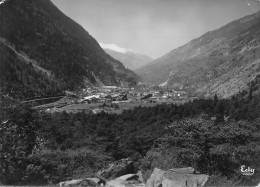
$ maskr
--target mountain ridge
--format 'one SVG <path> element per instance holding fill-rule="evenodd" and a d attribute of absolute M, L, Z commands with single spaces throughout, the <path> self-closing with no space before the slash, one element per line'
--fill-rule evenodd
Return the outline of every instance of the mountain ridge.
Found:
<path fill-rule="evenodd" d="M 253 49 L 250 48 L 250 42 L 254 41 L 252 45 L 256 47 L 256 54 L 259 53 L 259 36 L 258 38 L 259 28 L 260 12 L 234 21 L 220 28 L 213 31 L 210 31 L 180 47 L 171 51 L 165 55 L 157 59 L 144 67 L 137 70 L 137 74 L 142 77 L 144 81 L 156 84 L 161 84 L 168 81 L 167 86 L 185 86 L 191 88 L 197 92 L 203 92 L 211 94 L 215 92 L 225 97 L 230 97 L 229 93 L 222 94 L 224 93 L 210 87 L 217 82 L 220 82 L 216 79 L 225 75 L 230 77 L 227 72 L 218 74 L 214 74 L 214 69 L 218 68 L 222 64 L 228 65 L 233 63 L 233 69 L 229 68 L 231 73 L 236 67 L 232 61 L 232 58 L 243 55 L 244 63 L 251 63 L 253 57 L 248 54 L 251 54 Z M 244 48 L 248 47 L 251 49 L 241 52 L 237 47 Z M 214 76 L 207 77 L 207 71 L 211 72 Z M 215 80 L 210 82 L 202 79 Z M 255 58 L 259 58 L 258 54 Z M 257 76 L 257 73 L 253 74 Z M 222 81 L 223 84 L 226 81 Z"/>

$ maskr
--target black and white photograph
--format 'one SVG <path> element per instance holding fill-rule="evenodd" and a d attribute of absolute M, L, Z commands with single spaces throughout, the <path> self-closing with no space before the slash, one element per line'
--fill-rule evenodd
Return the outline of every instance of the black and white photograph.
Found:
<path fill-rule="evenodd" d="M 210 187 L 221 186 L 260 187 L 260 0 L 0 0 L 0 186 L 13 187 L 56 187 Z"/>

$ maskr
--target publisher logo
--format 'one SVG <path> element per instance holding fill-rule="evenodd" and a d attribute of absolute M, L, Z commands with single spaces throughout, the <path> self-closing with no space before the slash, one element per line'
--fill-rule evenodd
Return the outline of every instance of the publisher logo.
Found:
<path fill-rule="evenodd" d="M 247 167 L 244 165 L 242 165 L 240 170 L 241 170 L 242 175 L 250 176 L 254 174 L 255 170 L 255 169 L 248 167 Z"/>

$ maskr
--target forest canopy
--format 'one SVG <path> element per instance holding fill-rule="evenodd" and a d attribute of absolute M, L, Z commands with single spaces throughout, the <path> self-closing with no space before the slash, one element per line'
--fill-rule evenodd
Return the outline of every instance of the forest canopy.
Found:
<path fill-rule="evenodd" d="M 1 180 L 8 184 L 39 184 L 54 183 L 71 178 L 91 176 L 109 162 L 123 158 L 130 157 L 135 161 L 136 170 L 142 170 L 146 179 L 154 167 L 166 169 L 191 166 L 200 172 L 211 175 L 209 183 L 213 185 L 252 185 L 257 183 L 260 176 L 256 172 L 252 177 L 241 175 L 240 169 L 241 165 L 250 166 L 256 170 L 260 170 L 260 147 L 259 143 L 260 115 L 260 99 L 259 95 L 247 93 L 242 93 L 229 99 L 220 99 L 216 97 L 212 99 L 200 99 L 180 105 L 170 104 L 163 104 L 152 107 L 137 107 L 131 110 L 125 110 L 121 115 L 102 113 L 98 114 L 84 113 L 69 114 L 64 112 L 51 114 L 34 110 L 27 106 L 19 105 L 1 110 L 0 118 L 1 124 L 0 135 L 0 172 Z"/>

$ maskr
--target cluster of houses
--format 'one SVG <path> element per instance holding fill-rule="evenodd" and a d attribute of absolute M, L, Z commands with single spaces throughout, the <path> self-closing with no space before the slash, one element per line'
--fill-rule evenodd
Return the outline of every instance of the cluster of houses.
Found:
<path fill-rule="evenodd" d="M 127 96 L 127 92 L 128 90 L 118 87 L 114 86 L 105 86 L 98 88 L 99 87 L 93 88 L 83 89 L 83 91 L 80 96 L 80 99 L 77 101 L 80 103 L 98 103 L 96 102 L 105 103 L 110 103 L 118 101 L 124 101 L 128 100 Z"/>
<path fill-rule="evenodd" d="M 169 91 L 152 91 L 140 92 L 136 92 L 136 94 L 135 95 L 137 99 L 142 100 L 146 100 L 156 102 L 156 101 L 173 100 L 187 100 L 188 98 L 187 92 L 183 90 L 173 90 Z"/>
<path fill-rule="evenodd" d="M 65 92 L 66 97 L 54 103 L 52 103 L 42 106 L 38 106 L 41 108 L 46 110 L 47 108 L 51 112 L 58 112 L 64 110 L 64 107 L 69 106 L 69 112 L 76 112 L 88 110 L 92 110 L 93 114 L 99 113 L 103 111 L 109 112 L 110 111 L 115 112 L 121 109 L 119 107 L 115 108 L 111 107 L 120 103 L 157 103 L 183 101 L 193 99 L 197 97 L 190 98 L 185 90 L 181 89 L 174 89 L 165 91 L 163 90 L 149 89 L 127 88 L 123 88 L 115 86 L 104 86 L 102 87 L 98 87 L 86 88 L 77 93 L 75 93 L 68 91 Z M 77 105 L 79 104 L 93 104 L 95 105 L 90 105 L 87 108 L 86 105 Z M 98 106 L 95 108 L 90 108 L 94 106 Z M 123 106 L 128 106 L 127 104 Z"/>
<path fill-rule="evenodd" d="M 79 103 L 95 103 L 99 102 L 108 103 L 112 103 L 114 101 L 123 101 L 128 100 L 127 98 L 127 94 L 125 93 L 116 93 L 108 94 L 102 93 L 98 93 L 93 95 L 82 97 L 84 98 L 79 99 Z"/>
<path fill-rule="evenodd" d="M 84 89 L 78 101 L 80 103 L 111 103 L 130 102 L 141 101 L 154 102 L 166 100 L 184 100 L 188 99 L 187 91 L 183 90 L 172 90 L 168 91 L 148 90 L 141 90 L 133 88 L 124 88 L 113 86 L 102 86 L 104 87 L 100 87 Z"/>

